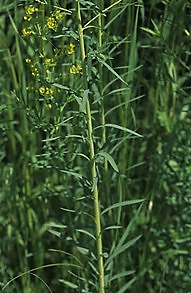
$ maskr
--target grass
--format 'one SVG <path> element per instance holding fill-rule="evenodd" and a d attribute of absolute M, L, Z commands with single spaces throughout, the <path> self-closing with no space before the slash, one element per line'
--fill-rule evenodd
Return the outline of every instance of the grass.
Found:
<path fill-rule="evenodd" d="M 102 1 L 55 1 L 51 0 L 33 1 L 5 1 L 0 1 L 0 97 L 1 101 L 0 112 L 0 162 L 1 177 L 0 182 L 0 287 L 3 292 L 119 292 L 175 292 L 180 293 L 190 291 L 190 209 L 190 118 L 189 87 L 190 34 L 189 27 L 190 1 Z"/>

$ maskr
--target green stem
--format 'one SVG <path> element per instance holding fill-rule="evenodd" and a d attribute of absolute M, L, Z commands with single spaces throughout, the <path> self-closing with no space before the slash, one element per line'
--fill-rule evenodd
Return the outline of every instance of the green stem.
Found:
<path fill-rule="evenodd" d="M 103 126 L 102 129 L 102 144 L 103 146 L 106 142 L 106 135 L 105 118 L 104 102 L 103 97 L 103 89 L 102 85 L 103 77 L 103 66 L 100 62 L 99 64 L 99 68 L 100 88 L 100 94 L 102 98 L 101 103 L 101 125 Z M 98 50 L 100 50 L 102 46 L 102 42 L 103 24 L 103 18 L 101 12 L 98 17 Z M 104 160 L 104 167 L 106 173 L 108 170 L 108 162 L 106 158 Z M 103 9 L 103 2 L 104 1 L 100 0 L 98 2 L 100 10 L 102 11 Z"/>
<path fill-rule="evenodd" d="M 94 207 L 95 221 L 96 231 L 97 253 L 98 260 L 99 276 L 99 293 L 103 293 L 105 292 L 104 287 L 104 270 L 103 261 L 102 242 L 101 223 L 101 219 L 99 205 L 99 199 L 98 188 L 97 183 L 96 183 L 93 190 Z M 90 159 L 92 163 L 91 168 L 91 170 L 92 182 L 96 182 L 97 175 L 95 159 L 95 150 L 93 138 L 93 132 L 91 112 L 90 103 L 88 98 L 87 97 L 86 110 L 87 116 L 88 134 L 90 153 Z M 80 1 L 76 0 L 77 6 L 78 31 L 79 34 L 80 44 L 82 62 L 83 72 L 83 83 L 84 89 L 88 89 L 88 84 L 87 80 L 86 67 L 85 61 L 86 55 L 84 41 L 83 31 L 82 27 L 81 18 Z"/>

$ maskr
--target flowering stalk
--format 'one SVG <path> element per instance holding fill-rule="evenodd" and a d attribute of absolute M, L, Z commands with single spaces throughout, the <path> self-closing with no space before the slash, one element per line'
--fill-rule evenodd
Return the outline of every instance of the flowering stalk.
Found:
<path fill-rule="evenodd" d="M 99 64 L 99 69 L 100 87 L 100 96 L 102 97 L 101 104 L 101 115 L 102 133 L 102 144 L 103 146 L 106 142 L 106 136 L 105 117 L 104 103 L 103 96 L 103 87 L 102 83 L 103 79 L 103 66 L 100 62 Z M 101 13 L 100 13 L 98 17 L 98 51 L 101 49 L 102 45 L 103 24 L 103 17 Z M 104 167 L 106 173 L 108 170 L 108 163 L 106 158 L 104 158 Z M 103 1 L 101 0 L 99 0 L 98 3 L 100 10 L 103 11 Z"/>
<path fill-rule="evenodd" d="M 95 159 L 95 150 L 93 138 L 93 132 L 91 112 L 90 103 L 88 98 L 87 97 L 86 110 L 87 116 L 88 134 L 90 153 L 90 159 L 92 164 L 91 166 L 91 170 L 92 182 L 94 182 L 95 183 L 93 191 L 94 209 L 95 221 L 96 231 L 97 253 L 99 273 L 99 293 L 103 293 L 105 292 L 104 287 L 104 273 L 103 258 L 102 245 L 101 222 L 100 217 L 99 200 L 98 187 L 96 181 L 97 175 Z M 76 0 L 77 8 L 78 31 L 80 42 L 80 44 L 82 63 L 83 85 L 86 90 L 88 89 L 88 84 L 87 79 L 85 59 L 86 57 L 84 41 L 81 19 L 80 1 Z"/>

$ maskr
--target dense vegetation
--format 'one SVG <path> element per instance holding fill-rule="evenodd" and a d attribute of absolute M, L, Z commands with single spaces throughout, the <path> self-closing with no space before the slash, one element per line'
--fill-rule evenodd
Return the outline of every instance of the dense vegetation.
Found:
<path fill-rule="evenodd" d="M 191 179 L 190 86 L 190 49 L 191 35 L 190 26 L 191 2 L 184 0 L 112 0 L 108 1 L 62 0 L 0 0 L 0 153 L 0 287 L 3 292 L 37 293 L 42 292 L 97 292 L 101 293 L 146 292 L 152 293 L 161 292 L 185 293 L 191 291 L 191 208 Z"/>

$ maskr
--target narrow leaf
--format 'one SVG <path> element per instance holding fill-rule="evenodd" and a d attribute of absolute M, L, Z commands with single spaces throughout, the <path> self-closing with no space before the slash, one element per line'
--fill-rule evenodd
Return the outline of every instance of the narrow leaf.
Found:
<path fill-rule="evenodd" d="M 135 282 L 136 278 L 135 276 L 134 278 L 124 285 L 117 293 L 122 293 L 127 292 L 127 288 L 128 290 L 134 282 Z"/>
<path fill-rule="evenodd" d="M 58 136 L 54 137 L 41 140 L 43 141 L 41 142 L 47 142 L 56 140 L 60 138 L 62 136 Z"/>
<path fill-rule="evenodd" d="M 60 89 L 67 90 L 67 91 L 71 91 L 72 90 L 68 87 L 57 83 L 53 83 L 52 86 L 54 86 Z"/>
<path fill-rule="evenodd" d="M 82 175 L 72 171 L 64 170 L 60 170 L 60 172 L 65 173 L 69 175 L 74 176 L 74 177 L 82 179 L 83 176 Z"/>
<path fill-rule="evenodd" d="M 88 100 L 89 89 L 85 90 L 84 89 L 83 97 L 81 105 L 81 111 L 86 114 L 86 108 L 87 98 Z"/>
<path fill-rule="evenodd" d="M 77 285 L 69 281 L 63 280 L 64 279 L 59 279 L 59 281 L 68 287 L 73 289 L 77 289 L 79 287 Z"/>
<path fill-rule="evenodd" d="M 61 233 L 57 231 L 53 230 L 48 230 L 50 233 L 59 238 L 61 237 Z"/>
<path fill-rule="evenodd" d="M 121 278 L 132 274 L 135 273 L 135 270 L 129 270 L 127 271 L 121 272 L 115 275 L 109 280 L 110 282 L 114 280 L 117 280 Z"/>
<path fill-rule="evenodd" d="M 93 239 L 96 240 L 96 238 L 93 234 L 88 231 L 81 229 L 76 229 L 76 231 L 80 232 L 78 233 L 82 233 L 86 235 L 87 235 Z"/>
<path fill-rule="evenodd" d="M 73 210 L 65 208 L 59 208 L 62 210 L 68 212 L 75 213 L 75 210 Z"/>
<path fill-rule="evenodd" d="M 80 266 L 75 264 L 65 263 L 61 262 L 63 263 L 57 263 L 49 264 L 37 267 L 20 274 L 8 281 L 1 290 L 2 291 L 4 291 L 7 287 L 8 286 L 13 282 L 19 278 L 20 278 L 26 275 L 31 273 L 32 272 L 46 268 L 55 267 L 63 266 L 68 267 L 74 267 L 80 269 L 84 269 Z"/>
<path fill-rule="evenodd" d="M 128 86 L 128 83 L 124 81 L 122 77 L 108 64 L 100 58 L 98 58 L 99 62 L 101 63 L 114 75 L 122 82 Z"/>
<path fill-rule="evenodd" d="M 152 35 L 156 35 L 156 33 L 152 30 L 148 28 L 144 27 L 141 27 L 142 30 Z"/>
<path fill-rule="evenodd" d="M 122 227 L 123 226 L 116 225 L 114 226 L 109 226 L 103 229 L 102 231 L 110 230 L 117 229 L 121 229 Z"/>
<path fill-rule="evenodd" d="M 110 206 L 103 211 L 102 211 L 101 215 L 102 215 L 111 210 L 117 208 L 130 205 L 141 203 L 146 200 L 144 199 L 137 199 L 135 200 L 130 200 L 116 203 Z"/>
<path fill-rule="evenodd" d="M 102 156 L 107 159 L 110 164 L 115 171 L 118 172 L 119 172 L 118 166 L 117 165 L 114 160 L 111 156 L 112 155 L 110 155 L 106 152 L 102 151 L 97 154 L 101 156 Z"/>
<path fill-rule="evenodd" d="M 125 251 L 136 243 L 142 236 L 143 235 L 140 235 L 136 237 L 129 241 L 125 244 L 118 248 L 119 247 L 117 247 L 107 260 L 108 261 L 106 261 L 104 266 L 107 267 L 114 258 Z"/>
<path fill-rule="evenodd" d="M 104 127 L 109 127 L 121 130 L 129 133 L 136 136 L 141 137 L 142 137 L 142 135 L 134 131 L 129 129 L 116 124 L 104 124 L 106 125 L 101 125 L 95 128 L 94 130 L 95 130 L 97 129 L 106 126 Z"/>
<path fill-rule="evenodd" d="M 125 242 L 127 237 L 128 237 L 130 231 L 138 217 L 142 209 L 144 203 L 141 203 L 141 204 L 132 218 L 130 222 L 126 228 L 122 236 L 119 241 L 118 245 L 117 246 L 118 248 L 122 246 Z"/>

